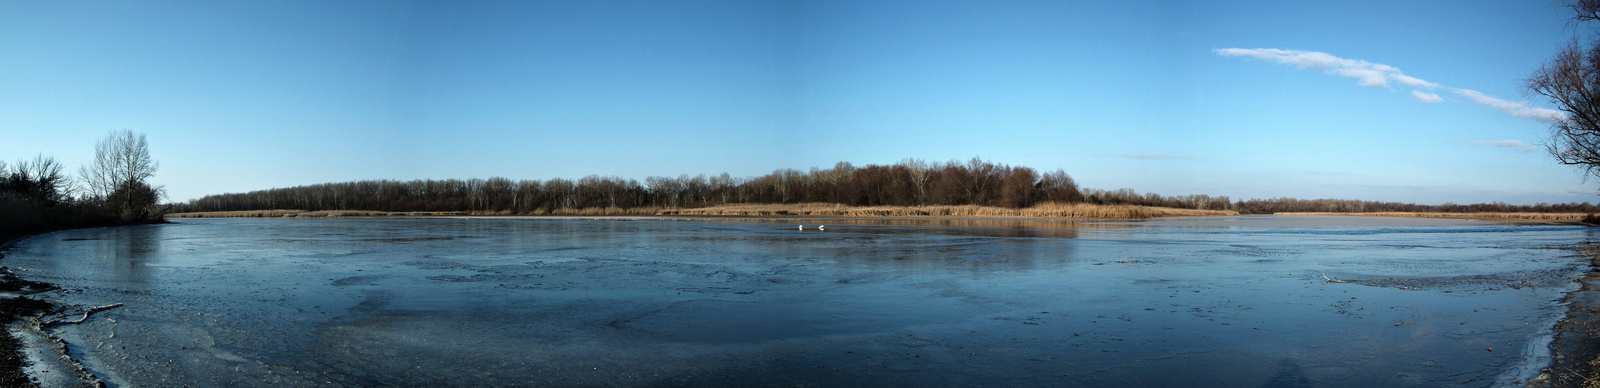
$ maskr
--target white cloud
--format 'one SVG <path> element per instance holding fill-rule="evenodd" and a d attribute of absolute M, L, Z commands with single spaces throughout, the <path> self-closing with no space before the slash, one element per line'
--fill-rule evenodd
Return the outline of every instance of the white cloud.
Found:
<path fill-rule="evenodd" d="M 1135 159 L 1149 160 L 1172 159 L 1177 157 L 1169 154 L 1159 153 L 1149 153 L 1147 154 L 1141 154 L 1123 155 L 1123 157 Z"/>
<path fill-rule="evenodd" d="M 1442 97 L 1441 97 L 1436 94 L 1413 90 L 1411 94 L 1415 99 L 1422 103 L 1426 104 L 1430 104 L 1437 103 L 1443 101 Z"/>
<path fill-rule="evenodd" d="M 1477 141 L 1472 144 L 1495 146 L 1498 147 L 1511 148 L 1523 153 L 1535 151 L 1536 147 L 1517 140 L 1496 140 L 1492 141 Z"/>
<path fill-rule="evenodd" d="M 1439 85 L 1406 75 L 1398 69 L 1387 65 L 1373 63 L 1361 60 L 1345 59 L 1321 52 L 1259 48 L 1255 49 L 1226 48 L 1213 50 L 1219 55 L 1248 57 L 1292 65 L 1302 68 L 1319 70 L 1336 75 L 1357 79 L 1359 85 L 1374 87 L 1388 87 L 1390 81 L 1417 87 L 1433 88 Z"/>
<path fill-rule="evenodd" d="M 1426 89 L 1444 88 L 1473 101 L 1519 118 L 1548 122 L 1566 120 L 1564 112 L 1530 106 L 1525 102 L 1515 102 L 1495 98 L 1474 90 L 1447 87 L 1403 74 L 1399 69 L 1391 66 L 1364 61 L 1337 57 L 1323 52 L 1261 48 L 1253 49 L 1225 48 L 1212 50 L 1220 56 L 1257 58 L 1307 69 L 1320 70 L 1330 74 L 1357 79 L 1358 85 L 1373 87 L 1389 87 L 1391 81 L 1401 84 Z M 1413 89 L 1411 96 L 1418 101 L 1427 104 L 1442 102 L 1443 98 L 1436 94 Z"/>
<path fill-rule="evenodd" d="M 1567 116 L 1562 112 L 1549 109 L 1530 107 L 1524 102 L 1513 102 L 1492 97 L 1477 91 L 1465 89 L 1453 89 L 1455 93 L 1481 104 L 1489 106 L 1500 111 L 1518 117 L 1549 122 L 1564 120 Z"/>

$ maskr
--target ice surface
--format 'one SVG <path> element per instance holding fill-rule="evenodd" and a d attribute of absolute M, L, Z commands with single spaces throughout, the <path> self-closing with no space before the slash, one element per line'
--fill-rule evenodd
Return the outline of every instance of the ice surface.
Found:
<path fill-rule="evenodd" d="M 984 385 L 1117 386 L 1487 386 L 1521 380 L 1540 359 L 1549 326 L 1564 312 L 1558 300 L 1584 268 L 1568 247 L 1593 237 L 1590 229 L 1564 226 L 1511 226 L 1452 220 L 1371 221 L 1298 217 L 1226 217 L 1136 223 L 996 220 L 826 220 L 827 231 L 799 230 L 789 220 L 373 219 L 187 219 L 168 225 L 64 231 L 24 240 L 5 260 L 21 277 L 65 287 L 52 298 L 79 308 L 124 302 L 80 324 L 52 328 L 87 368 L 115 386 L 554 385 L 777 385 L 912 386 Z"/>

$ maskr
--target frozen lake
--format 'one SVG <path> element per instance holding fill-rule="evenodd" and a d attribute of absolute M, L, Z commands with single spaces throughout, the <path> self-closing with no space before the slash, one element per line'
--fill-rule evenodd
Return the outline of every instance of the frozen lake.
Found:
<path fill-rule="evenodd" d="M 797 230 L 795 220 L 756 221 L 509 219 L 186 219 L 167 225 L 65 231 L 25 239 L 2 261 L 24 279 L 55 283 L 67 291 L 40 295 L 80 312 L 86 307 L 122 303 L 82 324 L 50 328 L 88 369 L 113 386 L 463 386 L 677 385 L 942 386 L 1487 386 L 1520 384 L 1545 364 L 1549 329 L 1565 311 L 1559 300 L 1586 267 L 1570 248 L 1595 236 L 1593 229 L 1567 226 L 1512 226 L 1453 220 L 1256 216 L 1132 222 L 827 220 L 827 231 Z"/>

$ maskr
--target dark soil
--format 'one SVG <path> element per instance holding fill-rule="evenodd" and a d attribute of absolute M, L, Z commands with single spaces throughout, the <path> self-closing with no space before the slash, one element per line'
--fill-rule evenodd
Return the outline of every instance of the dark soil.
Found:
<path fill-rule="evenodd" d="M 1567 295 L 1564 301 L 1569 305 L 1568 314 L 1553 328 L 1556 334 L 1550 346 L 1553 361 L 1542 373 L 1527 385 L 1533 387 L 1571 387 L 1600 388 L 1600 342 L 1600 245 L 1579 248 L 1579 253 L 1591 259 L 1590 272 L 1580 279 L 1581 289 Z"/>
<path fill-rule="evenodd" d="M 29 378 L 23 369 L 27 364 L 21 352 L 21 343 L 2 327 L 22 317 L 31 316 L 37 317 L 54 311 L 57 307 L 48 302 L 32 299 L 22 296 L 11 298 L 0 296 L 0 387 L 37 387 L 36 383 Z M 6 267 L 0 267 L 0 291 L 32 294 L 55 289 L 53 285 L 19 279 Z M 0 236 L 0 249 L 7 247 L 16 240 L 14 236 Z M 5 256 L 0 251 L 0 260 Z"/>
<path fill-rule="evenodd" d="M 38 317 L 58 311 L 58 307 L 50 303 L 21 296 L 12 297 L 0 295 L 0 387 L 38 387 L 22 369 L 27 365 L 21 350 L 21 343 L 3 327 L 22 317 Z M 145 222 L 60 225 L 49 225 L 42 228 L 15 233 L 0 233 L 0 259 L 4 259 L 4 250 L 25 237 L 61 230 L 123 225 L 134 225 L 166 223 L 165 219 Z M 7 267 L 0 266 L 0 292 L 25 295 L 57 289 L 52 284 L 23 280 L 14 275 Z"/>
<path fill-rule="evenodd" d="M 2 332 L 0 336 L 0 386 L 9 387 L 31 387 L 37 385 L 22 371 L 26 364 L 21 353 L 21 344 L 8 332 Z M 27 316 L 37 316 L 51 311 L 56 307 L 49 303 L 23 297 L 0 300 L 0 325 L 8 324 L 20 317 Z"/>

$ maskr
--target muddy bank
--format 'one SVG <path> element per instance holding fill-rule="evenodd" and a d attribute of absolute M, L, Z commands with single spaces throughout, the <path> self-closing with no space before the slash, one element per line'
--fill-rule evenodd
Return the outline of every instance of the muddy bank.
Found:
<path fill-rule="evenodd" d="M 1386 217 L 1417 218 L 1448 219 L 1466 219 L 1532 223 L 1560 224 L 1565 225 L 1588 225 L 1583 222 L 1591 215 L 1587 213 L 1542 213 L 1520 212 L 1480 212 L 1476 213 L 1456 212 L 1311 212 L 1284 212 L 1277 215 L 1320 216 Z"/>
<path fill-rule="evenodd" d="M 1554 329 L 1556 334 L 1550 346 L 1552 362 L 1535 378 L 1529 382 L 1528 387 L 1600 387 L 1600 246 L 1590 246 L 1577 249 L 1579 253 L 1590 260 L 1590 271 L 1576 282 L 1582 287 L 1578 290 L 1570 293 L 1563 299 L 1569 308 L 1566 317 L 1560 320 Z"/>
<path fill-rule="evenodd" d="M 30 295 L 58 289 L 50 284 L 20 279 L 8 267 L 0 266 L 0 387 L 37 387 L 42 385 L 51 387 L 74 386 L 99 386 L 100 384 L 66 356 L 64 345 L 54 338 L 44 334 L 42 321 L 45 316 L 59 312 L 60 308 L 53 303 L 27 297 Z M 16 243 L 28 237 L 24 236 L 0 242 L 0 260 L 4 259 L 7 251 Z"/>
<path fill-rule="evenodd" d="M 293 218 L 451 216 L 532 216 L 536 217 L 593 216 L 670 216 L 693 217 L 1030 217 L 1064 219 L 1146 219 L 1163 217 L 1218 216 L 1239 215 L 1236 211 L 1190 209 L 1126 205 L 1105 205 L 1082 203 L 1043 203 L 1027 208 L 1007 208 L 971 205 L 949 206 L 850 206 L 827 203 L 803 203 L 799 204 L 758 204 L 724 205 L 701 208 L 661 208 L 655 207 L 534 210 L 530 212 L 492 211 L 398 212 L 353 210 L 333 210 L 311 211 L 288 209 L 270 210 L 193 212 L 169 214 L 169 218 Z"/>
<path fill-rule="evenodd" d="M 20 290 L 36 287 L 37 283 L 24 281 L 16 278 L 5 267 L 0 267 L 0 277 L 5 277 L 0 282 L 0 289 L 4 289 L 8 295 L 0 296 L 0 326 L 9 326 L 15 322 L 32 317 L 37 317 L 54 310 L 54 305 L 14 294 Z M 23 370 L 28 365 L 23 354 L 23 344 L 7 330 L 0 333 L 0 386 L 12 387 L 27 386 L 38 386 Z"/>

